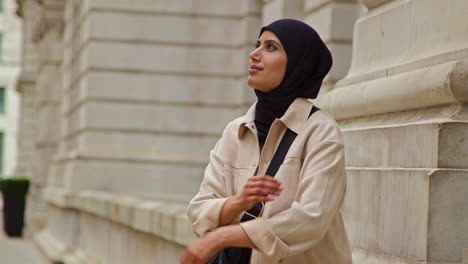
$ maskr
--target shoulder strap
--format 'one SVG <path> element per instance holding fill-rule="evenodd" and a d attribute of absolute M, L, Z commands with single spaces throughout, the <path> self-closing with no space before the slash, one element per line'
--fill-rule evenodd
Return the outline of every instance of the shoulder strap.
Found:
<path fill-rule="evenodd" d="M 275 176 L 280 166 L 283 162 L 286 155 L 290 147 L 295 139 L 297 135 L 296 133 L 289 129 L 288 128 L 282 139 L 276 151 L 268 168 L 266 172 L 266 175 Z M 320 109 L 315 106 L 313 106 L 310 113 L 309 112 L 309 117 Z"/>
<path fill-rule="evenodd" d="M 283 162 L 286 155 L 290 147 L 295 139 L 297 135 L 296 133 L 289 129 L 288 128 L 282 139 L 277 149 L 267 170 L 265 174 L 274 177 L 279 169 L 279 168 Z M 251 209 L 246 212 L 249 214 L 244 214 L 240 222 L 242 222 L 254 219 L 255 218 L 251 216 L 257 217 L 260 213 L 263 207 L 263 203 L 256 203 Z M 309 112 L 309 117 L 320 109 L 314 106 L 313 106 L 310 113 Z"/>

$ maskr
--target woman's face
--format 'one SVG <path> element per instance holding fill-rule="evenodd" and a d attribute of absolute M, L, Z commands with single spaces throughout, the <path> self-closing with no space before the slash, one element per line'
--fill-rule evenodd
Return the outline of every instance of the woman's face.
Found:
<path fill-rule="evenodd" d="M 261 35 L 257 43 L 257 48 L 249 54 L 250 62 L 248 85 L 263 92 L 267 92 L 279 86 L 279 85 L 283 79 L 286 69 L 287 61 L 287 55 L 280 41 L 272 31 L 265 30 Z"/>

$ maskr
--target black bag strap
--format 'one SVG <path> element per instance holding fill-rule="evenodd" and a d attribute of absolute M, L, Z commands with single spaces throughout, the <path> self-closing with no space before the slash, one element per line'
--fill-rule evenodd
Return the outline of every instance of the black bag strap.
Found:
<path fill-rule="evenodd" d="M 297 134 L 293 131 L 288 128 L 281 141 L 266 172 L 266 175 L 275 176 L 280 167 L 283 162 L 290 147 L 297 136 Z M 241 219 L 241 222 L 252 220 L 259 216 L 263 208 L 263 203 L 256 203 L 252 208 L 247 211 L 247 213 L 244 213 Z M 309 117 L 320 109 L 314 105 L 309 113 Z"/>

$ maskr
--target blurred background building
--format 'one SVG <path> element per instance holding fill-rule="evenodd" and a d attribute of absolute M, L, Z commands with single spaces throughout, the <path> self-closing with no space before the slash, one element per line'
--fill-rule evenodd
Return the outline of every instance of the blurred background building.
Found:
<path fill-rule="evenodd" d="M 282 17 L 301 19 L 317 29 L 333 53 L 335 62 L 316 103 L 337 118 L 345 136 L 348 173 L 348 190 L 344 211 L 345 220 L 352 245 L 355 263 L 468 263 L 468 142 L 467 138 L 468 62 L 468 0 L 246 0 L 229 1 L 209 0 L 16 0 L 18 14 L 22 19 L 21 72 L 15 87 L 21 95 L 16 175 L 25 175 L 33 181 L 28 210 L 28 232 L 48 259 L 68 263 L 177 263 L 183 248 L 195 239 L 184 211 L 186 204 L 198 189 L 209 154 L 227 122 L 244 113 L 255 97 L 246 83 L 249 53 L 253 48 L 261 26 Z"/>
<path fill-rule="evenodd" d="M 0 2 L 0 177 L 10 177 L 14 174 L 17 156 L 17 125 L 19 97 L 17 91 L 15 90 L 17 77 L 19 73 L 20 50 L 21 36 L 22 38 L 21 27 L 21 21 L 16 15 L 16 4 L 14 0 L 4 0 Z"/>

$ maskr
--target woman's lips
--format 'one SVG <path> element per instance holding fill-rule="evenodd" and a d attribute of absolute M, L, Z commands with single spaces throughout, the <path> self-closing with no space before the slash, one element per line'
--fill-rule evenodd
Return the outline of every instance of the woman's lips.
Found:
<path fill-rule="evenodd" d="M 249 69 L 249 74 L 252 74 L 260 71 L 263 70 L 262 68 L 255 65 L 251 65 Z"/>

